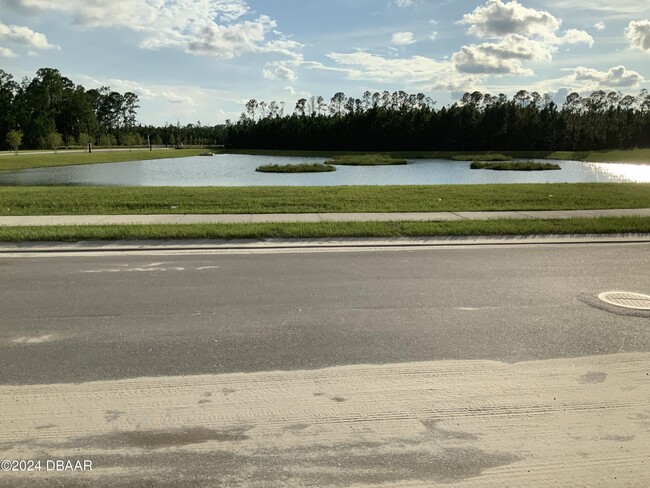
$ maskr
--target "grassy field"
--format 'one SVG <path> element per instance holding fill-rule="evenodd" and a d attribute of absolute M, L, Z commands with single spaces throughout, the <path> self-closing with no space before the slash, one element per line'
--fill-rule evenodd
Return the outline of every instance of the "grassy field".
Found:
<path fill-rule="evenodd" d="M 39 154 L 32 154 L 4 155 L 0 156 L 0 170 L 16 170 L 43 167 L 65 166 L 87 164 L 122 162 L 144 160 L 177 158 L 197 156 L 206 151 L 202 149 L 160 149 L 152 151 L 143 151 L 139 150 L 129 151 L 119 151 L 84 153 L 68 153 L 61 151 L 56 154 L 47 153 Z"/>
<path fill-rule="evenodd" d="M 304 173 L 327 172 L 331 172 L 336 171 L 336 168 L 330 165 L 324 164 L 312 164 L 307 163 L 303 164 L 292 164 L 282 165 L 274 164 L 264 165 L 256 168 L 256 172 L 269 173 Z"/>
<path fill-rule="evenodd" d="M 236 239 L 382 237 L 449 236 L 495 235 L 584 234 L 650 233 L 650 218 L 638 217 L 615 218 L 516 221 L 512 220 L 444 222 L 371 222 L 361 223 L 353 222 L 331 223 L 246 224 L 180 225 L 74 226 L 20 227 L 0 227 L 0 241 L 10 242 L 33 241 L 125 240 L 148 239 Z"/>
<path fill-rule="evenodd" d="M 650 164 L 650 149 L 631 149 L 633 150 L 578 151 L 494 151 L 470 152 L 458 151 L 454 152 L 448 151 L 391 151 L 383 153 L 395 158 L 416 159 L 457 159 L 464 160 L 479 159 L 486 160 L 492 157 L 504 157 L 510 159 L 522 158 L 603 162 L 620 162 Z M 220 153 L 299 157 L 331 157 L 348 154 L 369 154 L 367 153 L 356 153 L 352 151 L 305 151 L 285 150 L 227 149 L 216 151 Z"/>
<path fill-rule="evenodd" d="M 511 171 L 537 171 L 558 170 L 562 170 L 559 165 L 552 163 L 522 162 L 491 162 L 473 161 L 470 166 L 471 169 L 482 170 Z"/>
<path fill-rule="evenodd" d="M 581 184 L 447 185 L 425 186 L 376 186 L 308 187 L 206 187 L 194 188 L 172 187 L 157 188 L 149 187 L 133 188 L 111 187 L 5 187 L 0 190 L 0 215 L 147 214 L 179 214 L 186 213 L 209 214 L 342 212 L 417 212 L 442 211 L 552 210 L 564 210 L 650 207 L 650 184 L 587 183 Z"/>

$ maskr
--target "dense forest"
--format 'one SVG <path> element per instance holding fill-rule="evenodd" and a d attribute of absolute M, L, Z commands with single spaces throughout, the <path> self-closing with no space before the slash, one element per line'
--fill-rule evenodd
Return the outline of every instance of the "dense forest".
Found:
<path fill-rule="evenodd" d="M 226 139 L 228 146 L 240 148 L 338 150 L 440 150 L 445 151 L 494 150 L 573 150 L 618 149 L 650 146 L 650 94 L 644 89 L 638 96 L 624 95 L 619 92 L 596 91 L 586 98 L 572 92 L 562 106 L 555 105 L 550 96 L 522 90 L 511 98 L 503 94 L 495 96 L 478 92 L 466 93 L 458 103 L 437 109 L 434 102 L 422 93 L 410 94 L 403 92 L 366 93 L 359 99 L 336 93 L 328 103 L 322 96 L 298 100 L 291 115 L 284 115 L 284 105 L 249 100 L 238 122 L 227 126 Z"/>
<path fill-rule="evenodd" d="M 598 90 L 584 97 L 572 92 L 560 107 L 549 96 L 522 90 L 510 98 L 503 94 L 466 93 L 457 103 L 439 108 L 425 93 L 409 94 L 403 91 L 375 93 L 365 92 L 361 98 L 348 97 L 339 91 L 328 102 L 322 97 L 301 98 L 287 115 L 284 103 L 249 100 L 238 122 L 206 127 L 199 123 L 186 125 L 144 126 L 137 122 L 138 96 L 132 92 L 120 93 L 105 87 L 87 90 L 64 76 L 56 69 L 42 68 L 33 79 L 25 78 L 18 84 L 10 74 L 0 69 L 0 148 L 5 149 L 34 149 L 85 146 L 89 143 L 101 146 L 135 146 L 148 144 L 172 146 L 211 145 L 225 144 L 233 148 L 327 150 L 440 150 L 444 151 L 499 150 L 587 150 L 650 147 L 650 95 L 646 89 L 636 96 Z"/>
<path fill-rule="evenodd" d="M 120 93 L 105 87 L 87 90 L 82 86 L 74 83 L 55 69 L 44 68 L 37 71 L 33 79 L 25 78 L 19 83 L 15 81 L 12 75 L 0 69 L 0 149 L 36 149 L 83 146 L 89 143 L 101 146 L 133 146 L 144 145 L 150 142 L 155 145 L 210 145 L 223 143 L 224 126 L 203 126 L 199 123 L 186 125 L 144 126 L 137 122 L 138 96 L 132 92 Z"/>

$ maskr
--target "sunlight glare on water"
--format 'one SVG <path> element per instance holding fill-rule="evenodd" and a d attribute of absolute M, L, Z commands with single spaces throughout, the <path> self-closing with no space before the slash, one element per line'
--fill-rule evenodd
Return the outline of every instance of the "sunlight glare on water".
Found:
<path fill-rule="evenodd" d="M 650 183 L 650 164 L 646 165 L 615 163 L 585 163 L 585 165 L 591 168 L 595 171 L 606 175 L 612 178 L 622 182 Z"/>

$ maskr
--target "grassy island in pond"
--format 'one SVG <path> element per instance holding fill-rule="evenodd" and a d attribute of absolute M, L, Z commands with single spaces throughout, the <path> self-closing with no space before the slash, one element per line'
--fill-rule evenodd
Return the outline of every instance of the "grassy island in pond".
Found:
<path fill-rule="evenodd" d="M 524 162 L 491 162 L 473 161 L 470 166 L 471 169 L 481 169 L 503 171 L 537 171 L 560 170 L 562 169 L 558 164 L 550 163 Z"/>
<path fill-rule="evenodd" d="M 474 161 L 497 162 L 505 162 L 514 160 L 511 156 L 508 156 L 501 154 L 486 153 L 488 154 L 474 155 L 455 155 L 451 157 L 452 160 L 457 161 Z"/>
<path fill-rule="evenodd" d="M 270 173 L 306 173 L 329 172 L 336 171 L 336 168 L 330 165 L 317 163 L 315 164 L 310 164 L 307 163 L 303 164 L 289 164 L 283 165 L 273 164 L 260 166 L 256 170 L 257 172 Z"/>
<path fill-rule="evenodd" d="M 407 159 L 396 158 L 383 154 L 348 154 L 344 155 L 336 155 L 332 160 L 326 161 L 325 165 L 336 165 L 359 166 L 370 166 L 393 165 L 404 165 L 408 164 Z"/>

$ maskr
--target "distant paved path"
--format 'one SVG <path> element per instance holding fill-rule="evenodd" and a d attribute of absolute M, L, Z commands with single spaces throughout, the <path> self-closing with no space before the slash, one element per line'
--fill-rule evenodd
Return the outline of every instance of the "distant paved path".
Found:
<path fill-rule="evenodd" d="M 84 225 L 149 224 L 206 224 L 229 223 L 252 223 L 279 222 L 283 223 L 300 222 L 361 222 L 374 221 L 381 222 L 404 221 L 445 221 L 515 219 L 562 219 L 578 217 L 588 218 L 607 217 L 640 216 L 650 217 L 650 207 L 641 209 L 630 209 L 539 211 L 458 212 L 398 213 L 315 213 L 293 214 L 200 214 L 122 215 L 72 215 L 50 216 L 8 216 L 0 217 L 0 226 Z"/>

